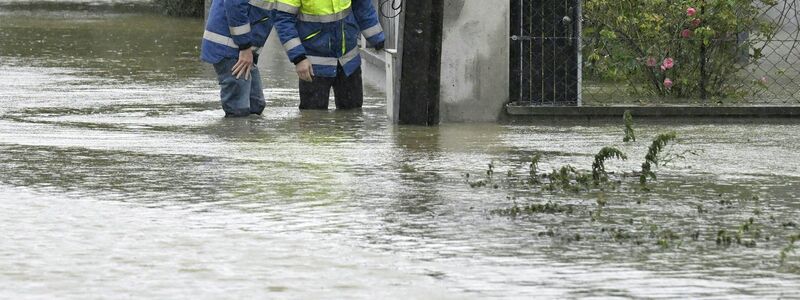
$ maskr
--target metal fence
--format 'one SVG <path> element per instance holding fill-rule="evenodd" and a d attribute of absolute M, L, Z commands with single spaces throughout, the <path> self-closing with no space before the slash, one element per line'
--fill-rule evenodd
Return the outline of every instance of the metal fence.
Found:
<path fill-rule="evenodd" d="M 511 17 L 511 27 L 510 96 L 534 105 L 567 106 L 579 105 L 581 101 L 580 34 L 580 0 L 547 0 L 535 1 L 517 0 L 512 2 Z"/>
<path fill-rule="evenodd" d="M 585 0 L 512 0 L 511 65 L 511 92 L 513 99 L 535 105 L 607 105 L 624 104 L 647 105 L 692 104 L 703 105 L 800 105 L 800 0 L 761 1 L 757 0 L 637 1 Z"/>

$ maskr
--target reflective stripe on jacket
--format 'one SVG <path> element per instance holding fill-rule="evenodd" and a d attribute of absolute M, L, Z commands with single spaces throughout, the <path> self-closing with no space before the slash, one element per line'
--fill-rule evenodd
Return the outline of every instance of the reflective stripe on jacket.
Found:
<path fill-rule="evenodd" d="M 201 46 L 201 59 L 212 64 L 220 61 L 224 58 L 238 58 L 240 48 L 251 47 L 258 53 L 264 45 L 272 29 L 275 0 L 213 0 L 206 25 Z"/>
<path fill-rule="evenodd" d="M 328 77 L 337 77 L 337 66 L 341 65 L 348 77 L 362 65 L 358 47 L 358 40 L 360 33 L 365 36 L 369 44 L 373 46 L 385 41 L 385 37 L 379 22 L 377 13 L 370 0 L 277 0 L 275 8 L 275 27 L 277 32 L 290 60 L 296 63 L 305 57 L 312 63 L 315 76 Z"/>

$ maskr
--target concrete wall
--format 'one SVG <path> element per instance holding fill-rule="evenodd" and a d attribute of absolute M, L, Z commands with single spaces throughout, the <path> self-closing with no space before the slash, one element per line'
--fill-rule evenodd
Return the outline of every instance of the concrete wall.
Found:
<path fill-rule="evenodd" d="M 509 97 L 509 63 L 510 1 L 506 0 L 479 1 L 475 0 L 445 0 L 444 15 L 443 46 L 442 52 L 440 117 L 443 122 L 492 122 L 498 120 Z"/>

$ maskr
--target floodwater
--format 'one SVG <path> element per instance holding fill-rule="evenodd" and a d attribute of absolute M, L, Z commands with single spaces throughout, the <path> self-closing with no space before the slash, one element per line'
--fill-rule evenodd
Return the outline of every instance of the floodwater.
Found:
<path fill-rule="evenodd" d="M 800 233 L 800 125 L 787 121 L 724 123 L 686 120 L 642 123 L 636 126 L 639 143 L 623 144 L 619 122 L 537 124 L 445 125 L 433 128 L 391 126 L 385 117 L 381 95 L 368 87 L 364 111 L 298 112 L 296 82 L 292 67 L 273 40 L 261 64 L 269 105 L 263 117 L 223 120 L 212 69 L 197 60 L 202 21 L 152 15 L 144 2 L 100 1 L 40 2 L 1 0 L 0 13 L 0 298 L 293 298 L 443 299 L 498 298 L 727 298 L 780 299 L 800 298 L 800 253 L 789 251 L 789 236 Z M 616 145 L 632 159 L 607 163 L 620 187 L 580 192 L 548 191 L 518 183 L 529 174 L 528 161 L 534 153 L 543 153 L 540 169 L 549 170 L 568 164 L 590 170 L 593 154 L 606 145 Z M 686 156 L 656 170 L 660 178 L 643 191 L 635 179 L 619 175 L 639 167 L 654 134 L 675 130 L 680 140 L 668 151 Z M 544 212 L 512 217 L 494 213 L 499 209 L 549 201 L 574 208 L 571 212 Z M 721 229 L 745 242 L 715 243 Z M 491 182 L 487 187 L 470 187 L 477 180 Z M 495 167 L 490 179 L 486 173 L 489 162 Z"/>

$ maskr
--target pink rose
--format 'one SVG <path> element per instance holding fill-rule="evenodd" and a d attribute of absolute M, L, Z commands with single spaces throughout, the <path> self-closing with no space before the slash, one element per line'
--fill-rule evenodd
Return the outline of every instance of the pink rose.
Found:
<path fill-rule="evenodd" d="M 663 65 L 660 66 L 660 67 L 662 71 L 666 71 L 668 69 Z"/>
<path fill-rule="evenodd" d="M 696 19 L 692 20 L 692 24 L 691 22 L 693 28 L 696 28 L 700 26 L 702 22 L 702 20 L 700 19 Z"/>
<path fill-rule="evenodd" d="M 674 61 L 672 58 L 668 57 L 666 58 L 665 58 L 662 64 L 662 69 L 669 70 L 667 69 L 672 69 L 674 66 Z"/>
<path fill-rule="evenodd" d="M 689 17 L 696 15 L 697 12 L 695 8 L 691 7 L 689 7 L 686 12 L 688 16 L 691 16 Z"/>
<path fill-rule="evenodd" d="M 687 29 L 685 29 L 681 32 L 681 36 L 686 39 L 690 38 L 692 34 L 691 30 Z"/>
<path fill-rule="evenodd" d="M 666 78 L 663 83 L 665 88 L 667 89 L 671 89 L 673 86 L 673 81 L 671 79 L 667 78 Z"/>
<path fill-rule="evenodd" d="M 658 60 L 654 57 L 651 56 L 647 58 L 646 62 L 646 66 L 649 67 L 656 67 L 658 65 L 657 61 Z"/>

